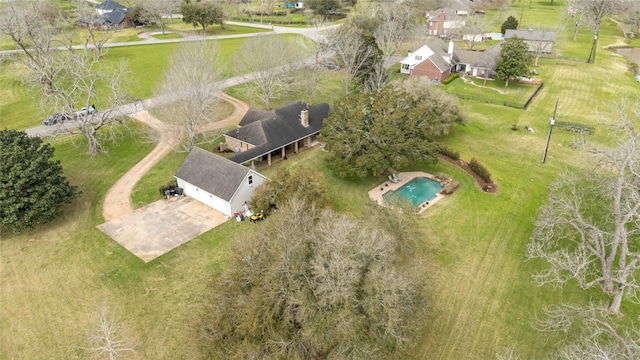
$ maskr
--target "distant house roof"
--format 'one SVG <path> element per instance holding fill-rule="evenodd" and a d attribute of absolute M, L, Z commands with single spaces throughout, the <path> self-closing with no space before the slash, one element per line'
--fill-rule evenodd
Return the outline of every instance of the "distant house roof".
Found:
<path fill-rule="evenodd" d="M 440 9 L 432 11 L 427 13 L 427 21 L 434 22 L 435 22 L 439 21 L 439 17 L 440 13 L 444 13 L 445 15 L 445 19 L 450 21 L 453 20 L 458 19 L 462 19 L 462 18 L 459 14 L 459 10 L 454 9 L 450 8 L 442 8 L 444 9 Z"/>
<path fill-rule="evenodd" d="M 455 52 L 456 53 L 460 63 L 467 64 L 477 67 L 495 67 L 500 50 L 501 46 L 501 43 L 498 43 L 482 52 L 479 51 L 461 50 L 456 49 Z"/>
<path fill-rule="evenodd" d="M 514 36 L 516 36 L 525 40 L 534 41 L 544 41 L 555 42 L 556 38 L 556 32 L 550 31 L 523 30 L 519 30 L 507 29 L 503 38 L 508 39 Z"/>
<path fill-rule="evenodd" d="M 226 201 L 230 201 L 245 178 L 248 173 L 254 171 L 249 168 L 199 148 L 194 147 L 182 165 L 175 174 L 175 176 Z"/>
<path fill-rule="evenodd" d="M 103 14 L 99 17 L 106 23 L 114 25 L 120 24 L 125 18 L 126 12 L 122 10 L 116 9 L 111 12 Z"/>
<path fill-rule="evenodd" d="M 96 9 L 105 11 L 114 10 L 125 10 L 126 12 L 127 7 L 112 0 L 107 0 L 103 2 L 97 5 L 96 4 Z"/>
<path fill-rule="evenodd" d="M 300 140 L 317 133 L 322 129 L 324 120 L 328 116 L 331 109 L 329 104 L 325 103 L 309 106 L 302 102 L 294 102 L 270 111 L 250 109 L 241 120 L 239 128 L 225 134 L 230 137 L 255 146 L 234 156 L 229 159 L 240 164 Z M 309 109 L 309 127 L 301 125 L 300 115 L 303 109 Z"/>

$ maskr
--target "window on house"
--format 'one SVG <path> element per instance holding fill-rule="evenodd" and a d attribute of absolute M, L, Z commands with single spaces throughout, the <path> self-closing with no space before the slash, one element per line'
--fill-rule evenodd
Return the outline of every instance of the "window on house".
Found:
<path fill-rule="evenodd" d="M 415 58 L 415 60 L 422 60 L 422 56 L 420 55 L 416 55 Z"/>
<path fill-rule="evenodd" d="M 409 69 L 409 64 L 402 64 L 402 69 L 407 70 Z"/>
<path fill-rule="evenodd" d="M 248 183 L 250 186 L 253 182 L 253 179 L 251 174 L 248 178 Z"/>

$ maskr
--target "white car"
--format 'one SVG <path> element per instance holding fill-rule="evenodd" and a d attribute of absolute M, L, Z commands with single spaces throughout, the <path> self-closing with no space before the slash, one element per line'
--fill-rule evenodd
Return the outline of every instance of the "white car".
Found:
<path fill-rule="evenodd" d="M 96 112 L 95 108 L 92 106 L 88 107 L 90 108 L 84 107 L 83 107 L 79 110 L 75 112 L 76 116 L 81 116 L 87 114 L 91 114 Z"/>

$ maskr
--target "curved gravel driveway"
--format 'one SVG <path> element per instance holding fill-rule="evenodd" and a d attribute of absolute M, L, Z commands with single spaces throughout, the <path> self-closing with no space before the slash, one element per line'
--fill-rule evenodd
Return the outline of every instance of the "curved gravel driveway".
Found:
<path fill-rule="evenodd" d="M 154 166 L 171 151 L 178 144 L 174 137 L 170 136 L 169 130 L 164 123 L 144 110 L 131 114 L 131 117 L 149 126 L 158 132 L 160 139 L 155 148 L 146 156 L 119 179 L 108 191 L 105 197 L 103 205 L 103 217 L 105 222 L 122 217 L 130 213 L 134 210 L 131 202 L 131 194 L 136 183 Z M 238 124 L 249 108 L 248 104 L 221 92 L 217 92 L 217 97 L 228 102 L 234 106 L 234 111 L 230 116 L 222 120 L 208 124 L 201 128 L 199 132 L 206 132 L 231 126 Z"/>

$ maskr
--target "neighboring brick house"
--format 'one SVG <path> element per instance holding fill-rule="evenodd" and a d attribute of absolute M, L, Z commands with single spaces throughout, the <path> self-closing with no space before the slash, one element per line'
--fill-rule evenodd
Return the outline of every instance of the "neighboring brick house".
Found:
<path fill-rule="evenodd" d="M 445 9 L 440 9 L 426 13 L 426 30 L 427 34 L 442 37 L 446 37 L 451 29 L 457 29 L 466 25 L 466 17 L 461 14 L 466 15 L 466 11 L 452 9 L 450 8 Z"/>
<path fill-rule="evenodd" d="M 417 50 L 409 53 L 409 55 L 401 61 L 401 73 L 407 74 L 412 77 L 417 77 L 426 78 L 432 81 L 442 82 L 454 72 L 463 72 L 472 76 L 484 77 L 485 75 L 489 77 L 493 75 L 500 49 L 500 44 L 497 44 L 483 52 L 464 50 L 456 48 L 453 41 L 449 41 L 448 45 L 441 39 L 433 39 Z"/>
<path fill-rule="evenodd" d="M 453 73 L 458 61 L 456 56 L 454 56 L 454 43 L 450 41 L 448 47 L 442 39 L 435 39 L 428 42 L 416 51 L 410 52 L 408 56 L 401 61 L 401 73 L 407 74 L 412 77 L 425 77 L 431 80 L 441 82 Z"/>
<path fill-rule="evenodd" d="M 331 109 L 329 104 L 325 103 L 311 106 L 302 102 L 294 102 L 279 108 L 268 111 L 251 108 L 245 115 L 239 124 L 238 129 L 224 134 L 225 143 L 221 144 L 221 149 L 229 149 L 237 153 L 228 160 L 241 164 L 251 163 L 251 168 L 255 167 L 255 162 L 265 161 L 271 166 L 273 155 L 283 159 L 313 145 L 317 140 L 317 136 L 323 127 L 323 122 L 328 116 Z"/>

